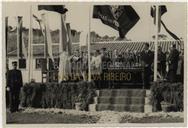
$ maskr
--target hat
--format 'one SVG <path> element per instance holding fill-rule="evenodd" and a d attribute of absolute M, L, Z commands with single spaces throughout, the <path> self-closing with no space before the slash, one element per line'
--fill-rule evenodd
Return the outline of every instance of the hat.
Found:
<path fill-rule="evenodd" d="M 17 65 L 17 61 L 13 61 L 12 63 L 13 65 Z"/>
<path fill-rule="evenodd" d="M 17 61 L 13 61 L 12 64 L 13 66 L 17 66 Z"/>

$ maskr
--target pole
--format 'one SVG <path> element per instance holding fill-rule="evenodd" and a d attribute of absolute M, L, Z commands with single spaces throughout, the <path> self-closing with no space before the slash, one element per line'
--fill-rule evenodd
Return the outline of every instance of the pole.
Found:
<path fill-rule="evenodd" d="M 31 59 L 33 58 L 31 57 L 32 55 L 31 49 L 33 41 L 32 25 L 32 4 L 30 7 L 30 16 L 29 25 L 30 23 L 29 30 L 29 38 L 28 53 L 28 68 L 29 66 L 28 73 L 28 82 L 32 81 L 31 80 L 32 74 L 31 71 L 32 73 L 32 63 L 31 65 L 32 61 Z"/>
<path fill-rule="evenodd" d="M 155 48 L 154 57 L 154 82 L 158 81 L 157 80 L 157 68 L 158 54 L 158 33 L 159 19 L 159 7 L 160 6 L 156 5 L 156 20 L 155 33 L 156 31 L 155 36 L 155 43 L 154 41 L 155 45 L 154 43 Z"/>
<path fill-rule="evenodd" d="M 6 33 L 5 38 L 5 43 L 6 47 L 5 45 L 6 49 L 6 55 L 5 53 L 6 57 L 6 72 L 7 72 L 9 68 L 8 67 L 8 60 L 9 60 L 7 55 L 8 53 L 8 48 L 7 50 L 8 46 L 7 47 L 8 43 L 8 17 L 5 17 L 5 35 Z"/>
<path fill-rule="evenodd" d="M 91 23 L 91 6 L 90 4 L 89 15 L 89 29 L 87 41 L 88 43 L 88 80 L 90 83 L 91 79 L 91 65 L 90 62 L 91 64 L 90 59 L 90 46 L 91 42 L 90 37 L 90 33 L 91 27 L 90 29 Z"/>
<path fill-rule="evenodd" d="M 19 49 L 20 51 L 19 42 L 19 19 L 20 18 L 16 17 L 17 23 L 17 60 L 19 60 Z M 19 66 L 19 63 L 18 64 Z"/>
<path fill-rule="evenodd" d="M 60 55 L 62 52 L 62 14 L 60 14 L 61 22 L 59 32 L 59 57 L 60 59 Z"/>

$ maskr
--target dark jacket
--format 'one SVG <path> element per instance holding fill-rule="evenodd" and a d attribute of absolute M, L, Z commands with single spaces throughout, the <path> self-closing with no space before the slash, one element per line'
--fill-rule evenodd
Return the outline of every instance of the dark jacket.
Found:
<path fill-rule="evenodd" d="M 166 70 L 166 55 L 162 52 L 158 52 L 158 70 Z"/>
<path fill-rule="evenodd" d="M 171 70 L 177 70 L 179 57 L 179 51 L 176 49 L 175 49 L 171 51 L 168 58 L 169 68 Z"/>
<path fill-rule="evenodd" d="M 16 69 L 16 71 L 14 68 L 13 70 L 9 70 L 7 74 L 7 85 L 10 89 L 10 91 L 12 91 L 21 90 L 19 89 L 23 86 L 22 75 L 21 71 Z"/>
<path fill-rule="evenodd" d="M 154 60 L 154 55 L 152 51 L 148 50 L 148 52 L 144 51 L 141 52 L 141 56 L 139 57 L 141 57 L 142 65 L 145 67 L 151 67 L 152 64 Z"/>

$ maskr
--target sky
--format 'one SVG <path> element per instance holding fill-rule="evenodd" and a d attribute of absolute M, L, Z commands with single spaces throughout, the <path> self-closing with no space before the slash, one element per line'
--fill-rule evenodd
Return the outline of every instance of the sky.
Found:
<path fill-rule="evenodd" d="M 118 31 L 117 31 L 112 28 L 108 26 L 103 24 L 99 19 L 96 19 L 92 18 L 92 14 L 93 6 L 87 5 L 89 4 L 77 3 L 66 3 L 65 5 L 68 10 L 66 14 L 66 23 L 70 23 L 71 29 L 77 29 L 75 30 L 80 31 L 83 33 L 88 33 L 90 28 L 91 32 L 92 31 L 95 31 L 97 33 L 101 36 L 107 35 L 110 36 L 118 36 Z M 150 6 L 154 4 L 155 3 L 131 3 L 132 6 L 136 11 L 140 17 L 140 19 L 134 27 L 128 32 L 126 36 L 127 38 L 132 40 L 133 41 L 147 41 L 152 39 L 152 35 L 156 34 L 155 33 L 155 26 L 154 26 L 152 17 L 150 15 Z M 184 3 L 168 3 L 167 5 L 166 3 L 167 9 L 167 13 L 165 13 L 162 17 L 163 22 L 165 23 L 167 27 L 179 37 L 186 38 L 186 4 Z M 12 3 L 7 3 L 3 5 L 3 15 L 9 17 L 9 24 L 13 26 L 16 26 L 15 18 L 13 17 L 18 16 L 23 16 L 23 26 L 28 27 L 29 25 L 29 19 L 31 3 L 21 2 L 23 3 L 16 3 L 10 2 Z M 38 11 L 37 7 L 37 3 L 33 4 L 32 5 L 32 13 L 36 15 L 37 17 L 41 18 L 41 13 L 46 13 L 48 16 L 49 23 L 50 27 L 50 29 L 54 30 L 60 27 L 60 16 L 59 14 L 55 12 L 43 11 Z M 33 19 L 32 23 L 34 28 L 39 28 L 38 23 Z M 167 35 L 170 40 L 171 38 L 162 27 L 161 32 L 161 34 L 163 34 Z M 89 26 L 90 23 L 90 27 Z"/>

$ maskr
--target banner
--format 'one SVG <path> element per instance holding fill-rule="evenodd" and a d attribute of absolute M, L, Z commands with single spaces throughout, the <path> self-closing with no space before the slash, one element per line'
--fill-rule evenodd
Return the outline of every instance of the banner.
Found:
<path fill-rule="evenodd" d="M 124 38 L 125 36 L 129 31 L 138 21 L 140 18 L 136 12 L 132 7 L 133 6 L 127 5 L 122 6 L 111 5 L 113 6 L 107 5 L 98 5 L 94 6 L 93 14 L 93 18 L 96 18 L 101 19 L 102 22 L 107 25 L 113 28 L 118 31 L 119 31 L 119 34 L 120 38 Z"/>
<path fill-rule="evenodd" d="M 43 14 L 42 17 L 43 22 L 45 26 L 45 36 L 47 45 L 47 49 L 46 49 L 48 54 L 54 63 L 53 53 L 52 48 L 52 41 L 51 34 L 48 21 L 47 14 Z"/>
<path fill-rule="evenodd" d="M 24 35 L 22 28 L 23 24 L 23 17 L 21 16 L 16 17 L 18 18 L 17 34 L 17 42 L 19 45 L 19 56 L 22 60 L 23 56 L 25 58 L 27 58 L 27 51 L 25 46 Z"/>
<path fill-rule="evenodd" d="M 67 44 L 68 47 L 68 55 L 70 56 L 72 53 L 72 36 L 71 32 L 70 23 L 66 23 L 67 32 L 68 36 L 68 43 L 67 41 L 68 45 Z"/>
<path fill-rule="evenodd" d="M 177 37 L 179 36 L 177 36 L 167 28 L 163 21 L 161 20 L 161 16 L 167 12 L 167 9 L 165 5 L 160 5 L 159 8 L 159 27 L 158 25 L 159 28 L 158 29 L 160 33 L 161 25 L 162 24 L 167 33 L 171 36 L 176 40 L 181 40 Z M 156 6 L 152 6 L 154 7 L 151 7 L 151 15 L 154 19 L 154 24 L 156 24 L 156 15 L 155 17 L 156 13 Z"/>
<path fill-rule="evenodd" d="M 25 40 L 24 35 L 26 36 L 23 32 L 22 39 L 22 49 L 24 57 L 27 58 L 27 52 L 25 44 Z"/>
<path fill-rule="evenodd" d="M 19 46 L 18 49 L 19 47 L 18 51 L 19 49 L 19 57 L 22 58 L 23 58 L 22 45 L 22 17 L 20 16 L 18 16 L 18 21 L 17 34 L 17 42 Z"/>
<path fill-rule="evenodd" d="M 60 46 L 59 44 L 60 50 L 60 56 L 59 54 L 60 59 L 59 66 L 58 81 L 60 82 L 65 80 L 68 79 L 69 74 L 71 73 L 70 68 L 71 70 L 70 66 L 70 62 L 68 53 L 67 48 L 68 43 L 67 38 L 68 40 L 67 29 L 65 23 L 65 19 L 64 15 L 60 15 L 61 17 L 61 23 L 60 38 Z"/>
<path fill-rule="evenodd" d="M 160 5 L 159 8 L 158 21 L 158 32 L 160 32 L 161 28 L 161 16 L 167 12 L 167 9 L 165 5 Z M 151 12 L 150 12 L 152 17 L 154 18 L 154 24 L 156 24 L 156 6 L 152 6 L 154 7 L 151 7 Z"/>
<path fill-rule="evenodd" d="M 67 42 L 68 38 L 66 24 L 65 23 L 65 19 L 64 15 L 61 15 L 61 30 L 59 31 L 61 31 L 60 35 L 61 33 L 61 37 L 60 41 L 61 39 L 60 43 L 61 42 L 60 46 L 61 48 L 60 53 L 64 51 L 67 51 Z"/>
<path fill-rule="evenodd" d="M 170 35 L 176 40 L 180 40 L 180 38 L 178 37 L 168 29 L 162 20 L 161 19 L 161 23 L 169 35 Z M 179 43 L 179 42 L 178 41 L 178 43 Z"/>
<path fill-rule="evenodd" d="M 66 13 L 66 12 L 69 10 L 65 8 L 64 5 L 38 5 L 38 10 L 43 10 L 52 11 L 62 14 Z"/>
<path fill-rule="evenodd" d="M 38 16 L 33 15 L 34 18 L 38 23 L 43 36 L 45 36 L 45 34 L 43 30 L 44 30 L 42 27 L 41 22 L 42 24 L 42 20 L 37 17 Z"/>

